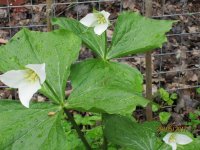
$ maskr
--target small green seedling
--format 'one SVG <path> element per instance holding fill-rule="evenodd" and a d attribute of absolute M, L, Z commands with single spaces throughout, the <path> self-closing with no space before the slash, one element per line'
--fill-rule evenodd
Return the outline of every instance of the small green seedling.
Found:
<path fill-rule="evenodd" d="M 197 88 L 196 90 L 197 94 L 199 94 L 200 96 L 200 88 Z"/>
<path fill-rule="evenodd" d="M 159 115 L 160 122 L 163 124 L 167 124 L 171 116 L 172 115 L 168 112 L 160 112 Z"/>
<path fill-rule="evenodd" d="M 200 122 L 200 111 L 197 111 L 189 113 L 189 116 L 190 122 L 187 122 L 187 125 L 191 126 L 193 130 L 197 127 L 198 124 L 199 126 Z"/>
<path fill-rule="evenodd" d="M 170 94 L 169 92 L 162 88 L 160 88 L 158 92 L 159 92 L 159 95 L 161 99 L 167 103 L 167 105 L 173 105 L 174 101 L 178 98 L 178 95 L 175 93 Z"/>

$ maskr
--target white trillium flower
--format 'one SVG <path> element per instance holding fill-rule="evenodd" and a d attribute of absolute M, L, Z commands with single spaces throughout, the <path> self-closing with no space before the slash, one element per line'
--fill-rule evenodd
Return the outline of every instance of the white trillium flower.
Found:
<path fill-rule="evenodd" d="M 184 145 L 191 143 L 193 140 L 189 137 L 187 135 L 175 133 L 168 133 L 163 139 L 163 141 L 167 144 L 169 144 L 172 148 L 172 150 L 176 150 L 177 148 L 177 144 Z"/>
<path fill-rule="evenodd" d="M 13 70 L 9 71 L 4 74 L 0 75 L 0 81 L 1 81 L 6 85 L 12 88 L 17 88 L 19 91 L 19 98 L 21 102 L 25 107 L 29 108 L 29 103 L 33 95 L 40 89 L 46 78 L 45 68 L 45 64 L 30 64 L 26 65 L 26 70 Z"/>
<path fill-rule="evenodd" d="M 80 22 L 84 25 L 88 27 L 94 27 L 94 31 L 97 35 L 101 35 L 108 27 L 110 23 L 108 17 L 109 19 L 110 13 L 107 12 L 103 10 L 104 11 L 92 13 L 87 14 L 85 17 L 80 20 Z"/>

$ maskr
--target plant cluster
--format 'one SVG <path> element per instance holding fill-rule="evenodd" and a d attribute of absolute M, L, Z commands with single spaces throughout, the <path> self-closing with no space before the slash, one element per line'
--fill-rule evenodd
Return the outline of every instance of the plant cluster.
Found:
<path fill-rule="evenodd" d="M 146 52 L 161 47 L 163 43 L 167 41 L 165 33 L 170 30 L 174 21 L 164 20 L 157 20 L 146 18 L 137 13 L 129 12 L 122 12 L 119 16 L 117 20 L 112 40 L 110 46 L 107 42 L 106 29 L 110 26 L 109 17 L 109 13 L 104 11 L 100 12 L 94 11 L 79 21 L 69 18 L 52 18 L 52 25 L 58 25 L 60 29 L 49 32 L 39 32 L 23 29 L 16 34 L 7 44 L 0 47 L 0 71 L 5 74 L 0 75 L 0 80 L 12 88 L 17 88 L 19 91 L 19 98 L 24 107 L 18 101 L 4 100 L 0 100 L 0 149 L 24 150 L 28 148 L 30 150 L 55 150 L 84 149 L 81 145 L 75 142 L 78 135 L 86 149 L 121 149 L 144 150 L 159 150 L 182 149 L 193 150 L 199 148 L 199 138 L 194 138 L 191 134 L 185 133 L 167 133 L 161 136 L 157 135 L 157 129 L 161 124 L 155 121 L 138 124 L 131 115 L 138 105 L 144 107 L 151 102 L 142 96 L 143 89 L 142 88 L 143 81 L 142 74 L 135 68 L 123 63 L 117 62 L 113 59 L 134 54 Z M 89 59 L 76 63 L 82 43 L 87 46 L 97 57 L 93 59 Z M 36 103 L 32 102 L 29 107 L 30 99 L 37 90 L 50 100 L 44 103 Z M 100 114 L 92 117 L 83 117 L 79 115 L 72 115 L 72 111 L 88 112 Z M 69 79 L 72 85 L 72 91 L 69 96 L 65 96 L 66 84 Z M 164 122 L 169 118 L 164 116 Z M 165 102 L 169 102 L 172 97 L 166 97 L 171 98 Z"/>

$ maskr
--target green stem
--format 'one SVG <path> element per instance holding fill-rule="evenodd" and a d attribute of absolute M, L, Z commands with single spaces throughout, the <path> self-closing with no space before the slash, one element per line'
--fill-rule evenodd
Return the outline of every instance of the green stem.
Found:
<path fill-rule="evenodd" d="M 103 150 L 107 150 L 108 148 L 108 142 L 105 136 L 104 135 L 102 148 Z"/>
<path fill-rule="evenodd" d="M 80 129 L 79 126 L 78 126 L 70 112 L 66 109 L 64 109 L 64 111 L 68 118 L 72 124 L 73 128 L 75 128 L 75 129 L 77 132 L 79 137 L 82 141 L 85 146 L 86 149 L 88 150 L 92 150 L 92 149 L 85 137 L 83 133 Z"/>
<path fill-rule="evenodd" d="M 52 99 L 53 100 L 58 104 L 60 104 L 59 99 L 59 98 L 56 93 L 51 87 L 49 83 L 46 81 L 45 82 L 44 86 L 46 89 L 46 87 L 52 92 L 54 97 L 50 96 Z"/>
<path fill-rule="evenodd" d="M 103 113 L 101 116 L 102 120 L 102 124 L 103 136 L 103 141 L 102 150 L 107 150 L 108 148 L 108 143 L 107 139 L 104 134 L 103 123 Z"/>
<path fill-rule="evenodd" d="M 105 33 L 105 51 L 104 58 L 106 61 L 107 49 L 107 31 L 105 31 L 104 35 Z"/>

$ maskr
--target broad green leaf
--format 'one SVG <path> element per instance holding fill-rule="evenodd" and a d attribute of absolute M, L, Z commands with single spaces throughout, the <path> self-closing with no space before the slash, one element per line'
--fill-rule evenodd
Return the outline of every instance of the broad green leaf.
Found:
<path fill-rule="evenodd" d="M 28 109 L 22 106 L 19 102 L 10 100 L 0 100 L 0 139 L 0 149 L 7 150 L 58 150 L 56 149 L 62 150 L 66 150 L 66 139 L 61 123 L 61 118 L 62 112 L 58 106 L 48 103 L 38 103 L 34 104 Z M 49 112 L 54 112 L 55 114 L 50 117 Z"/>
<path fill-rule="evenodd" d="M 170 30 L 174 21 L 160 20 L 149 19 L 140 15 L 141 14 L 130 12 L 123 12 L 118 18 L 114 33 L 113 35 L 112 44 L 107 55 L 107 59 L 109 59 L 124 56 L 131 54 L 134 54 L 148 51 L 161 47 L 163 43 L 167 41 L 166 35 L 164 34 Z"/>
<path fill-rule="evenodd" d="M 126 117 L 119 116 L 115 115 L 104 115 L 103 119 L 104 121 L 105 128 L 104 129 L 105 136 L 106 136 L 108 140 L 114 144 L 119 145 L 125 148 L 125 149 L 136 150 L 160 150 L 160 147 L 162 147 L 162 150 L 167 150 L 168 146 L 162 142 L 161 141 L 156 135 L 157 129 L 158 128 L 160 124 L 157 122 L 150 122 L 142 124 L 137 123 Z"/>
<path fill-rule="evenodd" d="M 139 105 L 142 106 L 146 106 L 149 101 L 142 97 L 142 75 L 138 70 L 133 68 L 128 65 L 115 62 L 107 62 L 107 61 L 91 59 L 77 64 L 72 67 L 71 74 L 71 78 L 73 89 L 72 93 L 69 97 L 68 102 L 66 107 L 71 109 L 75 109 L 81 111 L 101 112 L 105 112 L 111 114 L 131 114 L 134 109 Z"/>
<path fill-rule="evenodd" d="M 33 64 L 46 63 L 46 71 L 47 77 L 42 89 L 41 92 L 42 93 L 51 99 L 57 102 L 62 102 L 65 97 L 64 93 L 68 76 L 69 76 L 71 64 L 77 59 L 79 53 L 81 42 L 79 38 L 71 32 L 64 30 L 58 30 L 51 32 L 40 32 L 30 31 L 26 29 L 23 29 L 15 35 L 5 46 L 0 46 L 0 71 L 5 72 L 11 70 L 15 70 L 24 69 L 25 65 L 29 64 Z"/>
<path fill-rule="evenodd" d="M 71 31 L 81 38 L 83 41 L 88 47 L 89 48 L 96 53 L 102 58 L 106 57 L 105 56 L 106 50 L 106 42 L 107 42 L 105 37 L 106 37 L 105 33 L 99 36 L 94 33 L 94 29 L 92 28 L 88 28 L 83 25 L 78 21 L 74 19 L 68 18 L 54 18 L 52 19 L 52 23 L 53 25 L 57 25 L 61 28 L 66 29 Z"/>
<path fill-rule="evenodd" d="M 172 150 L 172 147 L 171 146 L 166 144 L 163 142 L 161 144 L 160 142 L 160 147 L 157 149 L 155 150 Z"/>

